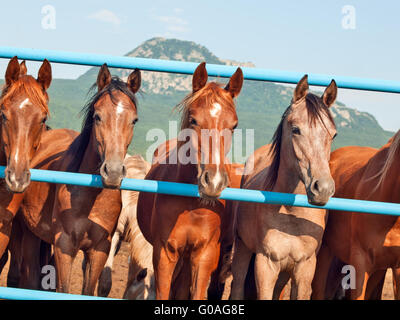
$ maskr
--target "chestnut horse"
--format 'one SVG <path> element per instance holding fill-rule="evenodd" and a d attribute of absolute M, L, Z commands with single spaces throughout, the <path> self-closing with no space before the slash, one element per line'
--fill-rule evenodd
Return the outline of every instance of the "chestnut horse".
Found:
<path fill-rule="evenodd" d="M 30 182 L 30 173 L 31 161 L 39 146 L 42 134 L 47 130 L 45 123 L 49 113 L 47 89 L 49 88 L 52 78 L 51 67 L 48 61 L 44 60 L 39 70 L 37 79 L 27 74 L 27 69 L 24 60 L 20 65 L 16 56 L 9 61 L 5 76 L 5 85 L 0 96 L 1 131 L 0 140 L 0 165 L 6 166 L 5 175 L 5 182 L 1 180 L 0 187 L 0 257 L 5 251 L 9 241 L 13 219 L 23 198 L 23 193 Z M 6 262 L 7 252 L 1 262 Z"/>
<path fill-rule="evenodd" d="M 400 236 L 400 221 L 398 216 L 336 211 L 331 210 L 321 249 L 318 255 L 316 276 L 313 282 L 313 299 L 323 299 L 329 270 L 334 256 L 345 264 L 352 265 L 355 269 L 355 288 L 347 291 L 349 299 L 369 299 L 372 293 L 376 299 L 380 297 L 374 291 L 378 283 L 384 277 L 387 268 L 400 268 L 400 262 Z M 365 147 L 344 147 L 333 152 L 331 157 L 330 166 L 337 188 L 335 197 L 400 203 L 400 171 L 400 131 L 398 131 L 392 139 L 379 150 Z"/>
<path fill-rule="evenodd" d="M 103 184 L 105 188 L 93 188 L 59 184 L 55 188 L 45 187 L 30 188 L 26 193 L 21 209 L 28 228 L 39 238 L 54 245 L 54 251 L 57 274 L 57 291 L 68 292 L 70 288 L 70 279 L 72 263 L 79 250 L 83 250 L 86 263 L 82 293 L 86 295 L 93 295 L 97 281 L 106 261 L 110 248 L 111 236 L 115 229 L 121 209 L 121 194 L 119 189 L 120 183 L 127 173 L 123 162 L 129 145 L 133 136 L 133 129 L 137 119 L 137 105 L 135 94 L 140 88 L 141 78 L 139 70 L 132 71 L 125 83 L 117 77 L 112 77 L 105 63 L 100 69 L 97 80 L 97 91 L 89 101 L 83 110 L 85 117 L 81 132 L 71 144 L 52 170 L 86 173 L 91 174 L 101 174 Z M 52 156 L 47 154 L 43 164 Z M 27 263 L 27 267 L 33 266 Z"/>
<path fill-rule="evenodd" d="M 183 113 L 177 147 L 165 154 L 166 164 L 158 163 L 154 164 L 145 179 L 197 184 L 201 198 L 182 197 L 161 194 L 139 193 L 137 216 L 139 226 L 146 240 L 153 245 L 153 261 L 157 299 L 182 298 L 205 299 L 210 280 L 219 263 L 220 251 L 224 251 L 225 232 L 233 221 L 225 212 L 225 201 L 217 199 L 224 188 L 229 185 L 228 166 L 224 156 L 229 152 L 231 143 L 231 133 L 236 127 L 238 120 L 233 99 L 239 95 L 243 82 L 243 73 L 239 67 L 225 88 L 215 82 L 207 83 L 208 78 L 205 63 L 201 63 L 194 72 L 192 82 L 193 92 L 186 97 L 181 104 Z M 179 283 L 176 292 L 172 292 L 175 283 Z M 210 147 L 210 140 L 214 141 Z"/>
<path fill-rule="evenodd" d="M 275 285 L 280 275 L 285 276 L 285 283 L 291 277 L 292 281 L 291 292 L 291 299 L 309 299 L 311 292 L 311 282 L 315 271 L 316 255 L 322 240 L 326 219 L 326 210 L 245 202 L 239 202 L 235 209 L 237 221 L 237 234 L 232 265 L 233 277 L 231 299 L 244 299 L 245 280 L 251 258 L 255 254 L 254 271 L 258 299 L 272 299 Z M 274 135 L 272 145 L 266 145 L 258 149 L 247 161 L 241 184 L 241 188 L 307 195 L 309 203 L 316 205 L 324 205 L 334 193 L 334 183 L 329 170 L 329 162 L 332 140 L 337 133 L 329 108 L 336 100 L 337 88 L 333 79 L 321 97 L 308 92 L 307 74 L 300 80 L 295 89 L 291 105 L 286 110 Z"/>

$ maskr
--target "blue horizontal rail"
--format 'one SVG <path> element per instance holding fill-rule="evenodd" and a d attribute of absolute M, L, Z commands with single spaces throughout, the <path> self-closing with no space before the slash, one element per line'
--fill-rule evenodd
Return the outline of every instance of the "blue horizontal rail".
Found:
<path fill-rule="evenodd" d="M 95 66 L 100 66 L 106 62 L 109 67 L 131 69 L 138 68 L 142 70 L 172 73 L 192 74 L 199 63 L 142 58 L 88 53 L 82 53 L 62 51 L 25 48 L 9 47 L 0 46 L 0 58 L 11 58 L 16 55 L 20 59 L 36 61 L 43 61 L 46 57 L 50 62 L 59 63 Z M 362 90 L 400 93 L 400 81 L 382 80 L 363 78 L 332 75 L 316 74 L 308 74 L 308 81 L 310 85 L 321 86 L 327 86 L 334 78 L 339 88 L 355 89 Z M 297 83 L 305 73 L 303 72 L 296 72 L 276 70 L 243 67 L 244 79 L 251 80 L 267 81 L 285 83 Z M 212 64 L 207 64 L 207 69 L 209 76 L 222 77 L 229 77 L 233 74 L 237 67 L 231 66 Z"/>
<path fill-rule="evenodd" d="M 118 299 L 107 298 L 94 296 L 80 295 L 75 294 L 59 293 L 48 291 L 44 291 L 23 289 L 7 287 L 0 287 L 0 299 L 15 300 L 116 300 Z"/>
<path fill-rule="evenodd" d="M 317 206 L 309 204 L 306 195 L 282 193 L 265 191 L 230 188 L 226 188 L 221 194 L 220 199 L 275 204 L 313 208 L 320 208 L 332 210 L 348 211 L 379 214 L 400 216 L 400 204 L 371 201 L 336 198 L 331 198 L 327 204 L 323 206 Z M 199 197 L 198 185 L 171 182 L 124 178 L 120 189 L 127 190 L 156 193 L 192 197 Z M 101 176 L 97 175 L 67 172 L 45 170 L 31 169 L 31 180 L 33 181 L 63 184 L 71 184 L 81 186 L 103 188 Z M 5 166 L 0 166 L 0 178 L 4 178 Z"/>

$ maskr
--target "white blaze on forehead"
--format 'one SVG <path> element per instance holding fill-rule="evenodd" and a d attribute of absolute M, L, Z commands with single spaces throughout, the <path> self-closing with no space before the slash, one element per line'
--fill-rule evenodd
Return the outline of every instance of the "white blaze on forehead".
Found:
<path fill-rule="evenodd" d="M 118 102 L 117 108 L 116 110 L 117 114 L 121 114 L 124 110 L 124 106 L 123 106 L 122 102 Z"/>
<path fill-rule="evenodd" d="M 30 104 L 30 100 L 27 98 L 20 104 L 19 109 L 23 109 L 25 106 Z"/>
<path fill-rule="evenodd" d="M 15 161 L 17 164 L 18 160 L 18 155 L 19 151 L 18 148 L 15 154 Z"/>
<path fill-rule="evenodd" d="M 220 104 L 218 103 L 214 103 L 210 111 L 211 118 L 212 117 L 217 117 L 220 113 L 222 108 Z"/>

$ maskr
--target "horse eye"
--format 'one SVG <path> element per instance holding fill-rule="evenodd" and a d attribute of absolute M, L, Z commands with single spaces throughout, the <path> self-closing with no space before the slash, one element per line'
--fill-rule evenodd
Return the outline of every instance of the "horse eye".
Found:
<path fill-rule="evenodd" d="M 194 126 L 198 125 L 196 120 L 193 118 L 190 119 L 190 124 Z"/>
<path fill-rule="evenodd" d="M 7 121 L 8 120 L 5 114 L 3 113 L 1 113 L 1 117 L 3 122 Z"/>
<path fill-rule="evenodd" d="M 100 122 L 101 121 L 101 117 L 97 114 L 94 115 L 94 119 L 96 122 Z"/>
<path fill-rule="evenodd" d="M 138 122 L 138 120 L 140 119 L 136 118 L 132 121 L 133 126 L 134 125 Z"/>
<path fill-rule="evenodd" d="M 292 127 L 292 133 L 296 135 L 300 135 L 301 133 L 299 128 L 297 127 Z"/>
<path fill-rule="evenodd" d="M 41 122 L 42 124 L 46 124 L 45 123 L 47 120 L 47 116 L 43 118 Z"/>

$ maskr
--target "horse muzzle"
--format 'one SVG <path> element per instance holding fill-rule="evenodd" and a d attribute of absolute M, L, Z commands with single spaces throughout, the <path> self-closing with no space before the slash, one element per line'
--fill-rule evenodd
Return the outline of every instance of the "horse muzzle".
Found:
<path fill-rule="evenodd" d="M 5 178 L 6 184 L 8 188 L 11 192 L 17 193 L 21 193 L 24 192 L 29 185 L 30 183 L 30 177 L 31 175 L 29 170 L 16 171 L 15 169 L 7 167 L 5 171 Z"/>
<path fill-rule="evenodd" d="M 199 179 L 198 184 L 199 193 L 201 198 L 209 200 L 216 200 L 221 194 L 221 193 L 228 185 L 229 180 L 226 172 L 214 171 L 209 170 L 205 169 L 202 173 Z"/>
<path fill-rule="evenodd" d="M 325 205 L 334 194 L 335 190 L 335 186 L 334 182 L 332 178 L 322 178 L 318 179 L 313 179 L 310 185 L 306 189 L 308 200 L 309 203 L 313 205 L 321 206 Z"/>
<path fill-rule="evenodd" d="M 100 169 L 100 173 L 102 178 L 103 186 L 107 188 L 116 189 L 120 187 L 122 180 L 126 175 L 126 168 L 124 164 L 122 162 L 118 161 L 105 161 L 102 165 Z"/>

